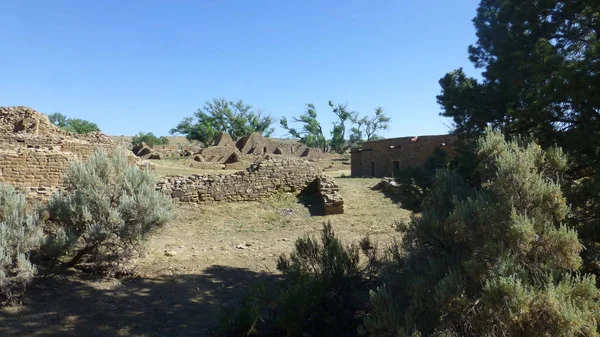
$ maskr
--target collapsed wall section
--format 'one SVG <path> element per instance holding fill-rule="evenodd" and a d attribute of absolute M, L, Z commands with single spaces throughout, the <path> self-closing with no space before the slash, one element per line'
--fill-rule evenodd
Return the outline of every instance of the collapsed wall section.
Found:
<path fill-rule="evenodd" d="M 201 174 L 188 176 L 166 177 L 161 179 L 157 185 L 157 189 L 168 195 L 182 202 L 199 203 L 206 203 L 224 201 L 255 201 L 273 194 L 279 191 L 290 192 L 300 192 L 320 175 L 320 169 L 308 161 L 294 158 L 276 157 L 267 156 L 263 161 L 251 165 L 247 170 L 229 174 L 221 174 L 213 175 Z"/>
<path fill-rule="evenodd" d="M 324 215 L 341 214 L 343 213 L 343 200 L 339 192 L 339 188 L 337 184 L 331 176 L 325 175 L 320 175 L 317 179 L 317 194 L 321 199 Z"/>

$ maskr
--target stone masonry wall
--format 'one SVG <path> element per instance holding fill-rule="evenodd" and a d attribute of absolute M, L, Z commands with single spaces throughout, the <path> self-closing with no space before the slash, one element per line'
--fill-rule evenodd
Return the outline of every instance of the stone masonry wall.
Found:
<path fill-rule="evenodd" d="M 28 189 L 36 194 L 45 195 L 52 191 L 60 188 L 62 177 L 71 160 L 85 160 L 99 148 L 103 148 L 109 152 L 116 150 L 119 146 L 106 135 L 98 132 L 80 135 L 65 131 L 50 123 L 47 116 L 27 107 L 18 106 L 16 107 L 0 107 L 0 183 L 9 183 L 15 186 Z M 132 165 L 137 160 L 132 154 L 130 158 Z"/>
<path fill-rule="evenodd" d="M 452 135 L 437 135 L 433 136 L 407 137 L 386 139 L 375 141 L 366 142 L 359 148 L 355 148 L 351 150 L 351 177 L 389 177 L 393 176 L 396 169 L 423 165 L 432 154 L 435 148 L 440 148 L 452 154 L 454 144 L 456 137 Z"/>
<path fill-rule="evenodd" d="M 62 137 L 28 137 L 9 135 L 0 138 L 0 181 L 32 188 L 45 187 L 50 187 L 54 188 L 60 185 L 63 174 L 72 160 L 85 160 L 99 148 L 103 148 L 108 151 L 115 151 L 117 146 L 111 142 L 104 142 L 100 140 L 92 141 Z M 136 159 L 131 155 L 132 162 Z"/>
<path fill-rule="evenodd" d="M 28 187 L 51 186 L 56 186 L 60 185 L 62 173 L 67 169 L 69 160 L 75 158 L 74 157 L 58 151 L 36 149 L 32 150 L 19 151 L 11 150 L 0 150 L 0 182 L 4 182 Z"/>
<path fill-rule="evenodd" d="M 343 200 L 339 192 L 339 188 L 337 184 L 331 176 L 325 175 L 320 175 L 318 178 L 317 193 L 321 198 L 323 203 L 324 211 L 325 215 L 339 214 L 343 214 Z"/>
<path fill-rule="evenodd" d="M 182 202 L 197 203 L 207 203 L 225 201 L 253 201 L 273 194 L 279 191 L 290 192 L 299 192 L 319 176 L 320 170 L 313 164 L 306 160 L 288 157 L 267 156 L 263 161 L 251 165 L 247 170 L 229 174 L 219 174 L 215 175 L 201 174 L 187 176 L 165 177 L 158 182 L 157 189 L 168 195 Z"/>

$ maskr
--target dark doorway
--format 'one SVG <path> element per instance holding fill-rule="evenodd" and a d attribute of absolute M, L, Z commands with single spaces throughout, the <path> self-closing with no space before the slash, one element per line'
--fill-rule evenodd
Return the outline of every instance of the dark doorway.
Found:
<path fill-rule="evenodd" d="M 371 163 L 371 176 L 375 176 L 375 163 L 373 160 Z"/>
<path fill-rule="evenodd" d="M 393 161 L 393 165 L 392 176 L 396 176 L 400 168 L 399 161 Z"/>

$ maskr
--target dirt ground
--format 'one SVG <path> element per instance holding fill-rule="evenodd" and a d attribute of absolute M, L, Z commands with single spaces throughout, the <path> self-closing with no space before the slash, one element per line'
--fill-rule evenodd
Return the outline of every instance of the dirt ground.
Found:
<path fill-rule="evenodd" d="M 29 289 L 22 306 L 4 309 L 0 313 L 0 336 L 153 336 L 210 336 L 215 335 L 219 316 L 225 308 L 234 307 L 245 289 L 257 282 L 269 282 L 277 278 L 276 256 L 292 251 L 295 238 L 308 234 L 317 234 L 324 222 L 330 221 L 337 234 L 348 243 L 367 235 L 384 246 L 398 235 L 392 227 L 395 220 L 404 220 L 411 216 L 409 212 L 400 208 L 378 191 L 371 190 L 378 179 L 354 179 L 336 178 L 345 202 L 343 215 L 311 216 L 306 208 L 292 194 L 279 194 L 259 202 L 251 202 L 178 207 L 178 218 L 158 230 L 148 242 L 146 256 L 136 261 L 135 277 L 109 280 L 75 271 L 45 280 L 37 279 Z M 337 171 L 334 175 L 349 174 L 349 171 Z"/>

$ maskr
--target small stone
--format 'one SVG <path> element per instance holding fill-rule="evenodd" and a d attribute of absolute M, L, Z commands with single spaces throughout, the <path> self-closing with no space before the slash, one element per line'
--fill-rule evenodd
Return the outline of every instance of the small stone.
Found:
<path fill-rule="evenodd" d="M 169 251 L 165 251 L 165 256 L 171 257 L 177 255 L 177 252 L 171 250 Z"/>
<path fill-rule="evenodd" d="M 291 241 L 287 238 L 282 238 L 281 241 Z"/>
<path fill-rule="evenodd" d="M 247 249 L 246 245 L 242 244 L 240 244 L 235 247 L 238 249 Z"/>

